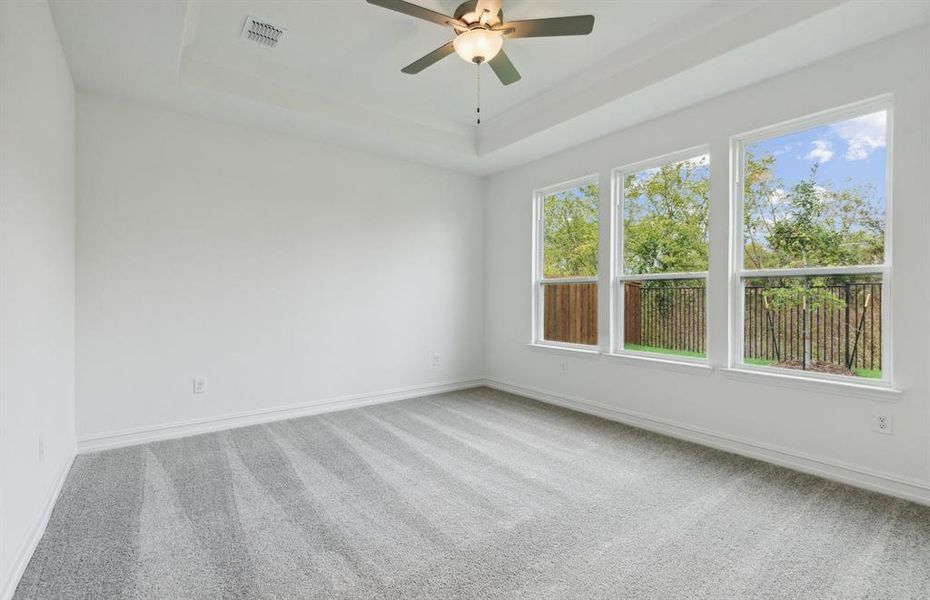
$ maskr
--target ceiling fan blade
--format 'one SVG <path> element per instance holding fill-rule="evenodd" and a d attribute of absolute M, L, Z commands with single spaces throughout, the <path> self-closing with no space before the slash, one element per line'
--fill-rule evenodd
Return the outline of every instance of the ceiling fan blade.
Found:
<path fill-rule="evenodd" d="M 504 51 L 500 50 L 495 57 L 491 59 L 488 63 L 503 85 L 509 85 L 521 79 L 521 76 L 512 63 Z"/>
<path fill-rule="evenodd" d="M 408 74 L 416 74 L 449 55 L 454 52 L 453 44 L 451 41 L 443 45 L 402 69 L 402 72 Z"/>
<path fill-rule="evenodd" d="M 574 16 L 506 22 L 499 27 L 503 29 L 513 29 L 512 33 L 507 34 L 507 38 L 520 38 L 539 37 L 585 35 L 590 34 L 593 29 L 595 19 L 593 15 L 579 15 Z"/>
<path fill-rule="evenodd" d="M 367 0 L 370 4 L 435 23 L 442 26 L 447 26 L 457 22 L 457 20 L 453 18 L 420 6 L 401 0 Z"/>

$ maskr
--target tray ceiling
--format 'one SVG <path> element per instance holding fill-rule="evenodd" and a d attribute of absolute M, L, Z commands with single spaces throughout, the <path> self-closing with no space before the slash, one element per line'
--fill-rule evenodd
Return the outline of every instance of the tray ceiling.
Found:
<path fill-rule="evenodd" d="M 85 91 L 105 93 L 182 111 L 308 137 L 477 174 L 488 174 L 730 90 L 914 25 L 930 17 L 927 3 L 814 0 L 808 2 L 701 0 L 630 1 L 580 0 L 504 0 L 505 17 L 519 19 L 590 13 L 597 18 L 593 34 L 583 37 L 508 40 L 506 49 L 524 79 L 504 88 L 484 66 L 481 86 L 482 126 L 475 127 L 476 67 L 452 56 L 415 76 L 401 74 L 400 68 L 452 38 L 449 30 L 354 0 L 305 2 L 242 0 L 231 2 L 170 0 L 122 2 L 52 0 L 53 14 L 78 88 Z M 247 16 L 287 29 L 276 48 L 260 46 L 239 35 Z M 418 0 L 424 6 L 450 15 L 457 0 Z M 725 72 L 756 56 L 766 56 L 756 69 Z M 698 86 L 694 84 L 694 69 L 705 72 Z M 796 40 L 786 49 L 783 40 Z"/>

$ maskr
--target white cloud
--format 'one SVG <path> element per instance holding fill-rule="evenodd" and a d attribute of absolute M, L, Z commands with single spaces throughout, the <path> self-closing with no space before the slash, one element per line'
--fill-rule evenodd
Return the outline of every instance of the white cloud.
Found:
<path fill-rule="evenodd" d="M 868 158 L 875 149 L 886 147 L 886 113 L 882 111 L 852 119 L 833 125 L 832 130 L 847 143 L 847 150 L 844 157 L 848 160 L 862 160 Z"/>
<path fill-rule="evenodd" d="M 797 141 L 790 144 L 786 144 L 780 149 L 775 150 L 771 153 L 776 157 L 798 149 L 804 144 L 800 141 Z M 799 159 L 801 157 L 797 156 L 795 157 Z"/>
<path fill-rule="evenodd" d="M 825 163 L 832 159 L 834 153 L 832 149 L 832 143 L 827 140 L 820 139 L 812 142 L 812 148 L 805 158 L 808 160 L 812 160 L 821 163 Z"/>
<path fill-rule="evenodd" d="M 785 190 L 781 188 L 775 188 L 771 193 L 768 198 L 773 205 L 777 205 L 783 203 L 787 200 L 788 196 Z"/>
<path fill-rule="evenodd" d="M 821 207 L 828 207 L 836 198 L 835 194 L 825 187 L 818 185 L 814 185 L 814 193 L 816 200 Z"/>
<path fill-rule="evenodd" d="M 702 155 L 686 159 L 684 162 L 688 164 L 695 169 L 705 166 L 709 163 L 709 155 Z"/>

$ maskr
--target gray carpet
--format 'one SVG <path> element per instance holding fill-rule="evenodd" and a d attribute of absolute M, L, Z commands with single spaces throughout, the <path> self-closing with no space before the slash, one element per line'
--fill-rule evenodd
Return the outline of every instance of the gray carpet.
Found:
<path fill-rule="evenodd" d="M 80 456 L 76 461 L 43 538 L 19 586 L 15 598 L 536 598 L 930 598 L 930 509 L 488 389 L 478 389 Z"/>

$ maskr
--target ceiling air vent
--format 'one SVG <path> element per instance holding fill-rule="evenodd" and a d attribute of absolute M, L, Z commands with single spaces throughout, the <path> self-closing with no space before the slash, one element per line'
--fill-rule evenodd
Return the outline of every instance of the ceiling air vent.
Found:
<path fill-rule="evenodd" d="M 246 20 L 241 35 L 243 39 L 250 40 L 263 46 L 274 48 L 278 45 L 286 30 L 268 23 L 256 20 L 250 16 Z"/>

